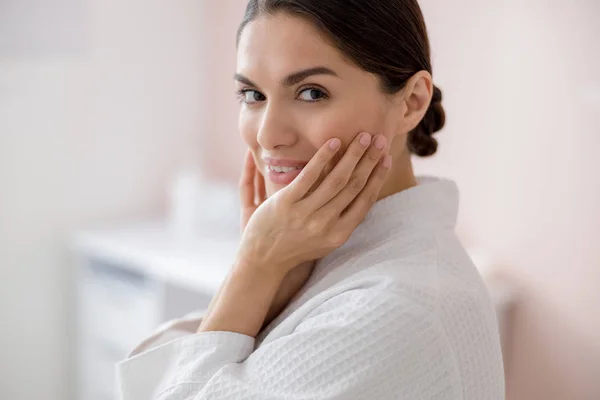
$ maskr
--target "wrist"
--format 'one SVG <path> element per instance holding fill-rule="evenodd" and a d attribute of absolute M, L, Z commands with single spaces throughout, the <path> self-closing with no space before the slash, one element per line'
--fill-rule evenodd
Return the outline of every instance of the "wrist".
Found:
<path fill-rule="evenodd" d="M 277 280 L 282 281 L 289 270 L 283 262 L 273 260 L 244 252 L 239 252 L 236 257 L 234 264 L 233 269 L 239 271 L 252 271 L 252 272 L 263 276 L 272 280 Z"/>
<path fill-rule="evenodd" d="M 275 274 L 266 272 L 258 268 L 253 264 L 246 261 L 236 261 L 222 285 L 218 298 L 215 302 L 213 309 L 206 314 L 197 332 L 224 331 L 241 333 L 250 336 L 255 337 L 263 324 L 281 283 L 281 279 Z"/>

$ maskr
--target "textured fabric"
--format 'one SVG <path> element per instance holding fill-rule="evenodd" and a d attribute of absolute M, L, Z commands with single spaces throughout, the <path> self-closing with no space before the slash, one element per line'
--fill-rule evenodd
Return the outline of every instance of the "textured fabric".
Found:
<path fill-rule="evenodd" d="M 183 336 L 167 342 L 170 329 L 164 330 L 149 340 L 132 356 L 118 365 L 118 375 L 122 397 L 126 400 L 155 398 L 172 400 L 195 399 L 433 399 L 504 400 L 504 376 L 496 317 L 488 294 L 478 273 L 453 232 L 458 208 L 458 192 L 453 182 L 431 178 L 420 178 L 418 186 L 378 201 L 345 245 L 318 262 L 309 280 L 283 311 L 255 338 L 231 332 L 211 332 L 194 334 L 200 320 L 186 321 L 187 327 L 176 331 Z"/>

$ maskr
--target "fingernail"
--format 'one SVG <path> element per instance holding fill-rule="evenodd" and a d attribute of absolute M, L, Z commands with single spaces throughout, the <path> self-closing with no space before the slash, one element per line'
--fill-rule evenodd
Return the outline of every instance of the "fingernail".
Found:
<path fill-rule="evenodd" d="M 385 147 L 387 140 L 384 136 L 381 135 L 377 137 L 375 141 L 375 146 L 378 150 L 382 150 Z"/>
<path fill-rule="evenodd" d="M 391 155 L 386 155 L 383 161 L 383 166 L 386 168 L 390 168 L 392 163 L 392 159 Z"/>
<path fill-rule="evenodd" d="M 331 150 L 335 150 L 339 148 L 341 144 L 341 141 L 339 139 L 335 138 L 336 139 L 331 140 L 329 145 Z"/>
<path fill-rule="evenodd" d="M 371 136 L 367 133 L 362 133 L 359 141 L 362 146 L 367 147 L 370 145 L 371 141 Z"/>

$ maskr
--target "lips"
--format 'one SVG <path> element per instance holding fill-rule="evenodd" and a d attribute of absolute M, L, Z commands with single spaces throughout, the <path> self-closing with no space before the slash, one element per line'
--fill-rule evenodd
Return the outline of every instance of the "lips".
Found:
<path fill-rule="evenodd" d="M 308 161 L 303 161 L 287 159 L 278 159 L 265 157 L 263 160 L 264 161 L 266 165 L 270 166 L 289 167 L 304 167 L 307 163 L 308 165 Z"/>

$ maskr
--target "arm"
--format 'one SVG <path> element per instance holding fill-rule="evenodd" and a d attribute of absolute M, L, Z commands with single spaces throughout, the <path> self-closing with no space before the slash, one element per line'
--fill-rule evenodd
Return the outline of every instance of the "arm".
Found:
<path fill-rule="evenodd" d="M 241 221 L 241 232 L 243 233 L 250 219 L 259 206 L 267 200 L 264 177 L 257 168 L 252 153 L 248 149 L 240 182 Z M 289 271 L 280 283 L 263 323 L 261 329 L 270 323 L 279 314 L 292 298 L 304 285 L 309 278 L 314 268 L 315 262 L 311 261 L 300 264 Z M 223 284 L 213 297 L 205 314 L 210 315 L 225 289 Z M 193 331 L 199 330 L 199 323 Z"/>
<path fill-rule="evenodd" d="M 315 262 L 306 262 L 292 269 L 282 280 L 272 301 L 269 309 L 262 325 L 259 331 L 263 329 L 276 318 L 290 301 L 299 291 L 303 287 L 310 277 L 315 267 Z M 208 308 L 203 315 L 210 315 L 214 309 L 215 305 L 224 289 L 223 284 L 216 295 L 214 295 Z M 195 332 L 200 329 L 200 322 L 193 331 Z M 262 281 L 258 286 L 262 285 Z"/>
<path fill-rule="evenodd" d="M 222 331 L 235 332 L 252 337 L 256 336 L 262 327 L 268 312 L 283 279 L 282 274 L 268 273 L 263 269 L 254 267 L 242 260 L 238 260 L 231 270 L 220 290 L 221 294 L 216 301 L 213 308 L 206 313 L 197 333 L 216 331 Z"/>

